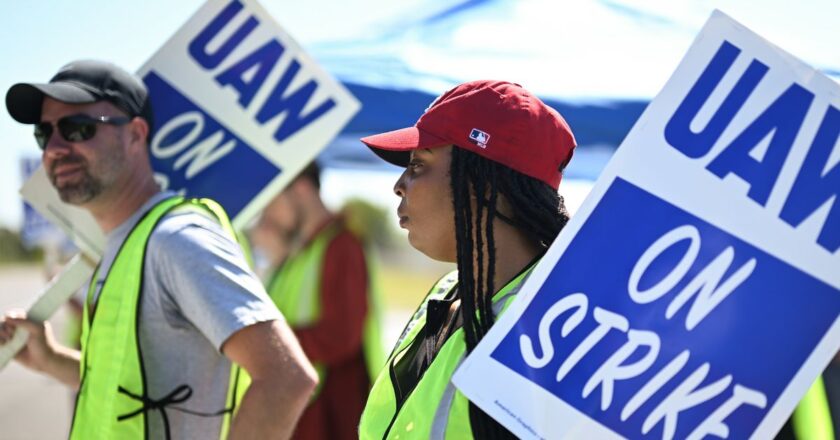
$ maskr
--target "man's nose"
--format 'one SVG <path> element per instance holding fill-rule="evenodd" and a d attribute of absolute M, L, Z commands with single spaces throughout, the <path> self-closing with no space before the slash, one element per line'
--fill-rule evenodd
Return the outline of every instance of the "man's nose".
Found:
<path fill-rule="evenodd" d="M 72 147 L 71 143 L 63 139 L 60 134 L 53 132 L 44 147 L 43 152 L 43 156 L 53 158 L 65 156 L 71 151 Z"/>

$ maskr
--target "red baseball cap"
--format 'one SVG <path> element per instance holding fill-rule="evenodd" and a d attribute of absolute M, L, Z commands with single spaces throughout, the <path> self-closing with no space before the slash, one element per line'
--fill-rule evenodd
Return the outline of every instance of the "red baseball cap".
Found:
<path fill-rule="evenodd" d="M 414 126 L 360 139 L 379 156 L 390 163 L 404 167 L 409 163 L 410 150 L 441 147 L 451 145 L 465 149 L 546 183 L 558 190 L 563 170 L 571 159 L 576 145 L 573 133 L 561 115 L 518 84 L 502 81 L 479 80 L 462 84 L 448 91 L 435 100 Z"/>

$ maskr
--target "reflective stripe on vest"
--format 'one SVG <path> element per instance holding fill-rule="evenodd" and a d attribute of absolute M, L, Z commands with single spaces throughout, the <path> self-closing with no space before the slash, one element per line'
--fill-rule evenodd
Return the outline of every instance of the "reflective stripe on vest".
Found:
<path fill-rule="evenodd" d="M 233 232 L 228 219 L 219 205 L 207 199 L 186 201 L 181 197 L 172 197 L 158 203 L 138 221 L 121 246 L 103 284 L 96 304 L 95 315 L 91 321 L 88 301 L 84 303 L 82 327 L 80 373 L 81 382 L 70 435 L 70 439 L 143 439 L 149 437 L 147 411 L 161 411 L 166 437 L 170 438 L 166 406 L 186 401 L 193 392 L 188 385 L 181 385 L 162 398 L 155 401 L 148 396 L 138 331 L 139 321 L 139 306 L 142 295 L 143 272 L 147 243 L 155 227 L 166 214 L 180 207 L 210 213 L 229 234 Z M 226 437 L 229 420 L 235 410 L 237 383 L 231 383 L 226 401 L 228 406 L 212 416 L 225 416 L 220 438 Z M 239 368 L 233 365 L 231 378 L 240 378 Z M 92 296 L 95 273 L 88 295 Z"/>
<path fill-rule="evenodd" d="M 267 290 L 271 298 L 293 328 L 305 327 L 316 323 L 320 317 L 321 309 L 320 282 L 327 247 L 342 230 L 335 225 L 330 225 L 322 230 L 308 245 L 299 252 L 288 258 L 271 280 Z M 372 263 L 366 257 L 367 277 L 367 312 L 363 326 L 363 337 L 362 342 L 366 365 L 371 382 L 384 363 L 385 358 L 381 335 L 381 300 Z M 328 372 L 324 366 L 316 363 L 315 367 L 319 374 L 319 387 L 315 394 L 317 396 Z"/>
<path fill-rule="evenodd" d="M 800 440 L 835 440 L 833 425 L 827 396 L 822 377 L 820 375 L 800 402 L 792 415 L 792 425 L 796 438 Z"/>
<path fill-rule="evenodd" d="M 462 327 L 456 330 L 446 341 L 415 387 L 407 397 L 397 414 L 396 403 L 391 374 L 395 358 L 410 346 L 425 325 L 427 304 L 430 299 L 444 299 L 457 285 L 457 270 L 445 276 L 435 284 L 404 330 L 386 365 L 379 374 L 370 394 L 360 422 L 359 434 L 361 440 L 386 439 L 459 439 L 472 437 L 467 398 L 451 383 L 451 377 L 463 360 L 466 349 Z M 532 270 L 533 266 L 506 284 L 493 298 L 493 313 L 498 316 L 509 305 Z"/>

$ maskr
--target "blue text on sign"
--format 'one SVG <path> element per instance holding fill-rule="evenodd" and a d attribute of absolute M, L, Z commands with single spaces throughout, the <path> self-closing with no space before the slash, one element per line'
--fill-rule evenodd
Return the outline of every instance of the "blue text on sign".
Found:
<path fill-rule="evenodd" d="M 792 83 L 755 119 L 708 163 L 706 168 L 720 179 L 732 173 L 749 184 L 748 197 L 760 205 L 765 206 L 814 100 L 814 94 L 797 83 Z M 742 50 L 725 40 L 666 125 L 664 135 L 668 143 L 683 154 L 694 159 L 704 158 L 719 141 L 724 131 L 768 72 L 769 66 L 756 59 L 752 60 L 704 128 L 696 132 L 689 126 L 740 54 Z M 834 254 L 840 247 L 840 163 L 827 170 L 828 162 L 840 136 L 840 109 L 828 104 L 803 163 L 787 196 L 779 216 L 787 224 L 795 228 L 826 204 L 830 204 L 829 213 L 816 240 L 819 245 Z M 763 158 L 757 159 L 750 154 L 769 136 L 769 144 Z"/>
<path fill-rule="evenodd" d="M 244 108 L 248 108 L 259 90 L 265 87 L 273 87 L 268 97 L 261 105 L 255 116 L 258 123 L 263 124 L 284 115 L 274 137 L 278 142 L 282 142 L 335 107 L 337 103 L 329 97 L 306 113 L 304 111 L 318 87 L 318 83 L 312 78 L 295 90 L 290 90 L 290 86 L 301 70 L 300 62 L 294 59 L 288 64 L 276 84 L 272 86 L 265 84 L 267 77 L 275 69 L 286 50 L 285 46 L 277 39 L 268 39 L 264 44 L 240 59 L 221 72 L 214 72 L 214 78 L 220 86 L 233 88 L 238 95 L 238 104 Z M 252 32 L 259 26 L 260 22 L 255 16 L 251 15 L 224 41 L 215 41 L 219 35 L 244 8 L 240 1 L 232 1 L 189 43 L 188 51 L 191 57 L 203 68 L 211 71 L 219 67 Z"/>

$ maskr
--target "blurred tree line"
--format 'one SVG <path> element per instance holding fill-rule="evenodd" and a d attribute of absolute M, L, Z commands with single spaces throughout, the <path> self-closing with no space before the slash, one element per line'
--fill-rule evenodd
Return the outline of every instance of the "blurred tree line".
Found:
<path fill-rule="evenodd" d="M 360 198 L 354 198 L 347 200 L 341 211 L 349 229 L 364 242 L 383 249 L 391 249 L 401 244 L 405 240 L 400 237 L 396 228 L 386 209 Z"/>
<path fill-rule="evenodd" d="M 39 248 L 28 249 L 24 244 L 19 233 L 5 228 L 0 228 L 0 263 L 23 262 L 36 262 L 42 260 L 43 256 L 43 251 Z"/>
<path fill-rule="evenodd" d="M 348 199 L 341 211 L 349 229 L 364 242 L 375 246 L 381 249 L 392 249 L 404 244 L 404 239 L 400 236 L 394 223 L 385 208 L 359 198 Z M 19 233 L 5 228 L 0 227 L 0 263 L 25 262 L 37 262 L 43 260 L 43 250 L 38 247 L 30 249 L 25 246 Z"/>

